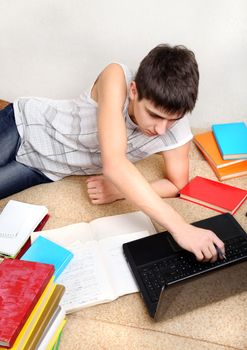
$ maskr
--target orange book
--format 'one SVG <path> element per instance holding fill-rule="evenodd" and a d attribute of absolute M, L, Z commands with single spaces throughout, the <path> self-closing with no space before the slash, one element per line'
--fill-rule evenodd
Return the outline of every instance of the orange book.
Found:
<path fill-rule="evenodd" d="M 221 168 L 216 168 L 209 162 L 213 170 L 220 181 L 222 181 L 233 178 L 242 176 L 247 175 L 247 160 Z"/>
<path fill-rule="evenodd" d="M 200 134 L 194 135 L 194 137 L 193 141 L 203 154 L 207 161 L 208 159 L 212 165 L 217 169 L 225 167 L 230 166 L 236 163 L 246 162 L 247 161 L 242 159 L 228 160 L 224 160 L 222 157 L 220 152 L 216 141 L 214 135 L 212 131 L 208 131 Z"/>

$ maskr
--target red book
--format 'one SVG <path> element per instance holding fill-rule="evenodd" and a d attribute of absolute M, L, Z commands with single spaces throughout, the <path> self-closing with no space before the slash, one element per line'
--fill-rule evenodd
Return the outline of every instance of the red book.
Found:
<path fill-rule="evenodd" d="M 54 273 L 54 267 L 53 265 L 14 259 L 4 259 L 0 264 L 0 346 L 7 347 L 11 347 L 15 341 L 19 333 L 47 285 L 51 279 Z"/>
<path fill-rule="evenodd" d="M 16 259 L 20 259 L 29 248 L 30 248 L 31 244 L 31 238 L 30 236 L 19 252 L 15 258 Z M 47 214 L 38 225 L 34 231 L 41 231 L 49 218 L 49 214 Z"/>
<path fill-rule="evenodd" d="M 180 198 L 196 203 L 223 213 L 228 212 L 234 214 L 237 210 L 243 203 L 247 197 L 247 191 L 242 189 L 219 182 L 198 176 L 195 176 L 180 192 Z"/>
<path fill-rule="evenodd" d="M 34 231 L 41 231 L 45 225 L 48 220 L 50 216 L 51 215 L 47 214 L 45 216 L 38 225 L 35 229 Z"/>

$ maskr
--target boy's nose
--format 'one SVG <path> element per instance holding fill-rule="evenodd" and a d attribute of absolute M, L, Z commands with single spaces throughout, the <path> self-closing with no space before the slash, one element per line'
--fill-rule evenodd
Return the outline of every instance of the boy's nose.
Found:
<path fill-rule="evenodd" d="M 156 124 L 155 129 L 155 130 L 158 135 L 162 135 L 166 132 L 167 126 L 167 120 L 165 119 L 161 120 L 160 119 L 159 123 Z"/>

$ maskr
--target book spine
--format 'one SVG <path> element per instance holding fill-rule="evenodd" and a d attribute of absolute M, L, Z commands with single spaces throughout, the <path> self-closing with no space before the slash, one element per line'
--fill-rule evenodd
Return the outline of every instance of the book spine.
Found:
<path fill-rule="evenodd" d="M 48 220 L 50 216 L 51 215 L 47 214 L 45 216 L 34 230 L 35 231 L 41 231 L 45 225 Z"/>
<path fill-rule="evenodd" d="M 228 212 L 232 214 L 233 213 L 222 209 L 221 211 L 220 209 L 213 207 L 209 206 L 203 203 L 204 204 L 200 203 L 200 205 L 209 209 L 214 210 L 221 213 L 225 213 Z M 198 205 L 199 203 L 190 199 L 186 198 L 185 198 L 180 195 L 180 198 L 187 201 L 194 203 Z"/>
<path fill-rule="evenodd" d="M 232 215 L 235 214 L 235 213 L 242 204 L 243 204 L 247 197 L 247 196 L 246 194 L 245 199 L 244 197 L 242 201 L 239 202 L 241 203 L 238 203 L 238 204 L 234 210 L 233 209 Z"/>

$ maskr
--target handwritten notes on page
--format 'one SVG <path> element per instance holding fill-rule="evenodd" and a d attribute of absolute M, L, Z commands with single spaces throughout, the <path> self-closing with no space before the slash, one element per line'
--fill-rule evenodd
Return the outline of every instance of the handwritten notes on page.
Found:
<path fill-rule="evenodd" d="M 78 241 L 68 248 L 73 252 L 74 257 L 68 266 L 57 280 L 57 283 L 65 285 L 65 293 L 61 301 L 61 305 L 65 308 L 67 314 L 85 307 L 111 301 L 122 295 L 137 292 L 138 289 L 129 269 L 122 250 L 123 243 L 150 235 L 147 231 L 142 231 L 126 235 L 116 236 L 98 241 L 92 241 L 82 244 Z"/>

